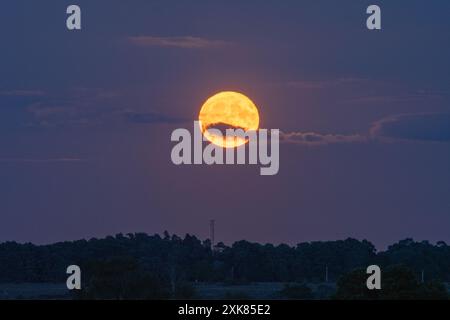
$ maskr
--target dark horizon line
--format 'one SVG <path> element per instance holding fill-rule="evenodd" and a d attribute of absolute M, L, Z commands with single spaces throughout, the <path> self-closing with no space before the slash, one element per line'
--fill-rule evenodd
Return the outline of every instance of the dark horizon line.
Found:
<path fill-rule="evenodd" d="M 251 241 L 243 239 L 237 240 L 228 245 L 221 241 L 216 242 L 215 246 L 221 243 L 226 247 L 231 247 L 235 244 L 243 241 L 252 244 L 257 244 L 262 246 L 271 245 L 275 247 L 282 246 L 287 246 L 294 249 L 301 244 L 326 243 L 343 241 L 349 241 L 366 242 L 375 248 L 375 252 L 379 253 L 387 251 L 391 247 L 402 242 L 407 241 L 415 244 L 426 243 L 432 246 L 438 247 L 443 246 L 449 246 L 446 242 L 442 240 L 436 241 L 434 244 L 428 240 L 415 241 L 413 237 L 408 237 L 397 241 L 390 245 L 387 245 L 384 250 L 378 250 L 376 246 L 369 240 L 365 239 L 359 239 L 352 237 L 347 237 L 343 239 L 329 240 L 318 240 L 299 242 L 294 245 L 292 245 L 285 243 L 280 243 L 276 244 L 268 242 L 263 243 L 256 241 Z M 211 241 L 211 239 L 209 238 L 202 239 L 194 234 L 185 233 L 183 237 L 176 234 L 175 233 L 171 234 L 166 230 L 161 233 L 150 234 L 145 232 L 136 232 L 118 233 L 114 235 L 108 235 L 101 237 L 91 237 L 88 239 L 84 238 L 73 240 L 64 240 L 43 244 L 37 244 L 30 241 L 25 242 L 21 242 L 14 240 L 6 240 L 0 242 L 0 246 L 5 244 L 12 243 L 23 245 L 32 245 L 38 247 L 42 247 L 55 245 L 63 243 L 85 241 L 87 242 L 97 240 L 105 240 L 110 237 L 116 239 L 120 236 L 130 239 L 129 235 L 144 235 L 148 237 L 153 237 L 157 236 L 164 240 L 166 232 L 171 239 L 174 235 L 182 240 L 188 237 L 193 237 L 202 242 Z"/>

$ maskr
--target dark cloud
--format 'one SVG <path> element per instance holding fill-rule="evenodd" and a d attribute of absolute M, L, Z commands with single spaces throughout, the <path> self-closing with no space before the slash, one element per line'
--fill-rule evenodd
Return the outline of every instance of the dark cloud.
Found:
<path fill-rule="evenodd" d="M 20 129 L 27 128 L 60 127 L 78 125 L 95 124 L 106 120 L 116 113 L 119 108 L 114 103 L 115 96 L 113 92 L 95 88 L 91 89 L 87 88 L 72 88 L 59 92 L 47 92 L 40 90 L 18 90 L 0 91 L 0 129 Z"/>
<path fill-rule="evenodd" d="M 112 122 L 118 117 L 115 114 L 121 109 L 110 105 L 92 100 L 83 100 L 77 101 L 69 99 L 65 100 L 61 100 L 45 101 L 32 104 L 27 107 L 26 110 L 29 116 L 26 126 L 31 127 L 67 127 L 76 126 L 97 125 Z"/>
<path fill-rule="evenodd" d="M 64 104 L 35 104 L 28 107 L 27 110 L 33 116 L 31 126 L 52 127 L 75 126 L 119 125 L 130 124 L 152 124 L 175 123 L 181 123 L 187 121 L 184 119 L 170 116 L 163 113 L 152 111 L 135 111 L 134 109 L 118 106 L 99 104 L 87 101 L 76 103 L 68 101 Z"/>
<path fill-rule="evenodd" d="M 333 134 L 324 134 L 312 132 L 299 132 L 281 133 L 280 138 L 281 142 L 309 146 L 315 146 L 344 143 L 389 142 L 415 141 L 430 142 L 450 142 L 450 113 L 420 113 L 416 114 L 403 114 L 390 116 L 379 120 L 373 123 L 369 130 L 369 135 L 355 134 L 351 135 Z"/>
<path fill-rule="evenodd" d="M 394 115 L 380 120 L 374 123 L 370 130 L 370 134 L 372 137 L 385 138 L 395 140 L 435 141 L 436 142 L 450 142 L 450 113 L 419 113 L 417 114 L 406 114 Z"/>
<path fill-rule="evenodd" d="M 27 90 L 0 91 L 0 129 L 43 128 L 61 128 L 83 126 L 120 126 L 128 124 L 139 124 L 178 123 L 186 121 L 180 118 L 171 116 L 151 110 L 137 110 L 123 105 L 123 100 L 119 102 L 122 93 L 96 88 L 73 88 L 61 94 L 45 94 L 41 91 Z"/>

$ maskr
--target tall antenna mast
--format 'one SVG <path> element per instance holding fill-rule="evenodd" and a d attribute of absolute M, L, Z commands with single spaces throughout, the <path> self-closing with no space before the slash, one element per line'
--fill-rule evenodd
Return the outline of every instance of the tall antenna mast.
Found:
<path fill-rule="evenodd" d="M 214 250 L 215 240 L 215 220 L 211 219 L 213 220 L 210 220 L 210 235 L 211 245 L 211 249 Z"/>

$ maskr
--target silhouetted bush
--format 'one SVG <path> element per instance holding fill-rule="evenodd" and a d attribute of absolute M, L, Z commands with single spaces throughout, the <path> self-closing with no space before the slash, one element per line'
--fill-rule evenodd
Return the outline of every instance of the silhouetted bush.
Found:
<path fill-rule="evenodd" d="M 381 300 L 432 299 L 432 300 L 443 299 L 447 299 L 448 297 L 446 289 L 443 284 L 435 281 L 427 283 L 420 283 L 412 270 L 403 266 L 392 266 L 382 271 L 382 285 L 381 290 L 368 290 L 366 283 L 368 275 L 363 269 L 353 271 L 341 277 L 337 283 L 337 291 L 334 298 L 338 299 L 365 300 L 372 300 L 376 299 Z"/>

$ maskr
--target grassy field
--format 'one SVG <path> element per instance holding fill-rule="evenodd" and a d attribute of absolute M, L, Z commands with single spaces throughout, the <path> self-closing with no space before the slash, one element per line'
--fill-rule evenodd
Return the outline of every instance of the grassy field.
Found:
<path fill-rule="evenodd" d="M 231 285 L 220 283 L 193 283 L 197 299 L 280 299 L 279 293 L 284 287 L 286 283 L 274 282 L 261 282 L 235 285 Z M 66 287 L 65 283 L 22 283 L 18 284 L 10 283 L 0 283 L 0 300 L 9 299 L 71 299 L 70 294 Z M 320 284 L 311 284 L 307 284 L 312 290 L 315 299 L 327 299 L 335 291 L 336 287 L 334 283 Z M 450 294 L 450 283 L 446 285 Z"/>
<path fill-rule="evenodd" d="M 277 282 L 259 282 L 240 285 L 230 285 L 218 283 L 202 283 L 194 284 L 195 291 L 197 296 L 202 299 L 280 299 L 280 292 L 285 287 L 285 283 Z M 335 283 L 328 283 L 326 284 L 308 284 L 312 291 L 315 297 L 323 299 L 328 298 L 335 290 Z"/>
<path fill-rule="evenodd" d="M 279 291 L 283 289 L 283 283 L 255 283 L 243 285 L 232 285 L 203 283 L 199 283 L 194 285 L 197 296 L 203 299 L 216 299 L 231 298 L 242 299 L 246 298 L 261 299 L 271 299 L 275 297 Z"/>
<path fill-rule="evenodd" d="M 0 299 L 65 299 L 69 298 L 69 293 L 65 283 L 21 283 L 17 284 L 11 283 L 0 283 Z"/>
<path fill-rule="evenodd" d="M 200 299 L 278 299 L 280 291 L 284 288 L 285 284 L 278 282 L 260 282 L 246 284 L 232 285 L 220 283 L 193 283 L 196 297 Z M 65 283 L 22 283 L 18 284 L 12 283 L 0 283 L 0 299 L 71 299 L 70 294 L 66 287 Z M 321 290 L 320 285 L 313 285 L 309 285 L 315 294 Z M 334 291 L 334 284 L 327 284 L 328 291 L 324 294 L 326 295 L 330 290 Z"/>

